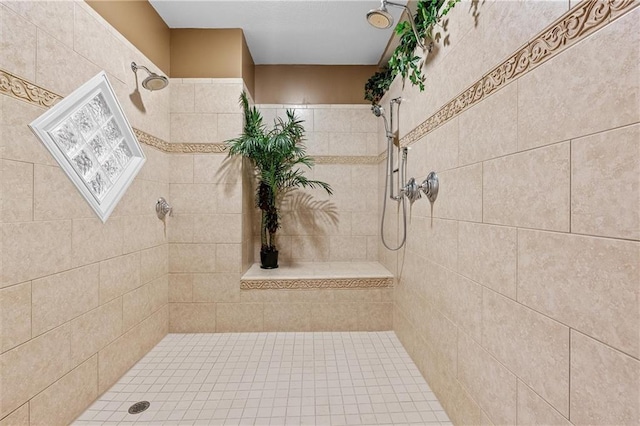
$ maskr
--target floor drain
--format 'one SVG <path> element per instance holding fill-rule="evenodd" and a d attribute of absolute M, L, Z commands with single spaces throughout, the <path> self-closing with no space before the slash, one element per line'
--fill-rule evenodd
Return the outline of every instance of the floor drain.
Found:
<path fill-rule="evenodd" d="M 151 404 L 147 401 L 142 401 L 134 404 L 128 409 L 128 413 L 131 414 L 138 414 L 148 409 L 150 405 Z"/>

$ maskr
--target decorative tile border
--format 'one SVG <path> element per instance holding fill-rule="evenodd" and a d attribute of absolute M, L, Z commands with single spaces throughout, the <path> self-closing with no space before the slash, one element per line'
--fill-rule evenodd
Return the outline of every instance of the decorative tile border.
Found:
<path fill-rule="evenodd" d="M 557 55 L 580 40 L 640 5 L 640 1 L 630 0 L 588 0 L 581 2 L 531 40 L 528 44 L 492 70 L 455 98 L 446 104 L 434 114 L 404 136 L 400 141 L 403 146 L 409 145 L 419 140 L 429 133 L 493 93 Z"/>
<path fill-rule="evenodd" d="M 516 52 L 504 62 L 497 66 L 403 137 L 400 142 L 402 146 L 413 144 L 429 133 L 493 93 L 547 61 L 582 39 L 640 5 L 640 1 L 632 0 L 586 0 L 581 2 L 531 40 L 528 44 Z M 0 68 L 0 93 L 47 109 L 63 97 Z M 140 130 L 133 129 L 140 142 L 168 153 L 226 153 L 226 145 L 218 143 L 211 144 L 199 143 L 170 143 Z M 316 164 L 377 164 L 386 158 L 386 153 L 376 156 L 315 156 Z"/>
<path fill-rule="evenodd" d="M 4 94 L 9 96 L 38 106 L 47 108 L 52 106 L 57 102 L 63 98 L 61 96 L 46 90 L 28 81 L 10 73 L 4 70 L 0 69 L 0 94 Z"/>
<path fill-rule="evenodd" d="M 43 108 L 51 107 L 63 97 L 4 70 L 0 69 L 0 94 L 9 96 Z M 167 153 L 206 154 L 217 154 L 226 153 L 227 149 L 226 145 L 222 143 L 171 143 L 136 128 L 132 128 L 140 143 L 150 146 Z M 316 164 L 343 164 L 347 165 L 378 164 L 381 160 L 381 156 L 314 156 Z"/>
<path fill-rule="evenodd" d="M 384 288 L 393 287 L 393 278 L 346 278 L 342 279 L 338 278 L 297 279 L 259 280 L 241 280 L 240 289 L 243 290 L 287 289 L 294 290 L 300 289 L 304 290 L 317 289 L 351 289 L 374 288 Z"/>
<path fill-rule="evenodd" d="M 378 156 L 312 156 L 314 159 L 316 164 L 334 164 L 357 165 L 375 165 L 379 163 Z"/>

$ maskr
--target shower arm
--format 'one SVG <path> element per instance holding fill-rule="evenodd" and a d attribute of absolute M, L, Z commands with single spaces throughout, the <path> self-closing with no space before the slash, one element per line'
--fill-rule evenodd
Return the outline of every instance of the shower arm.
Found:
<path fill-rule="evenodd" d="M 389 5 L 402 8 L 405 10 L 409 17 L 409 21 L 416 39 L 417 43 L 423 51 L 426 49 L 425 45 L 420 39 L 415 23 L 414 17 L 410 10 L 406 5 L 393 2 L 384 0 L 381 1 L 382 5 Z"/>
<path fill-rule="evenodd" d="M 132 69 L 134 73 L 136 73 L 138 69 L 142 69 L 146 71 L 150 74 L 153 74 L 148 68 L 144 66 L 138 65 L 134 62 L 132 62 L 131 65 L 131 69 Z"/>

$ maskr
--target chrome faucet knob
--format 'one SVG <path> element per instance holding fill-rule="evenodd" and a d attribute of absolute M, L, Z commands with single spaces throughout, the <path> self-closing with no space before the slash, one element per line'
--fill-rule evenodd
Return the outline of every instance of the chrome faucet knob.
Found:
<path fill-rule="evenodd" d="M 403 193 L 407 196 L 411 204 L 412 203 L 421 198 L 420 189 L 421 189 L 413 176 L 408 182 L 403 189 Z"/>

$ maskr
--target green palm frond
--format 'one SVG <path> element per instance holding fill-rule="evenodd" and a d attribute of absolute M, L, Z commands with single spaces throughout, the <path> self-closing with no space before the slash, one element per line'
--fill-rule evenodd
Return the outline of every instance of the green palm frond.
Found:
<path fill-rule="evenodd" d="M 250 160 L 259 183 L 256 192 L 256 205 L 262 210 L 261 239 L 263 248 L 274 249 L 273 238 L 279 226 L 278 204 L 284 195 L 291 191 L 302 188 L 322 189 L 330 195 L 334 192 L 330 185 L 321 181 L 308 179 L 300 167 L 312 168 L 314 161 L 306 152 L 303 121 L 297 118 L 293 110 L 286 110 L 286 119 L 277 118 L 272 129 L 268 130 L 258 109 L 254 106 L 250 106 L 247 95 L 244 91 L 239 99 L 244 115 L 243 135 L 225 142 L 228 148 L 228 157 L 241 156 Z"/>

